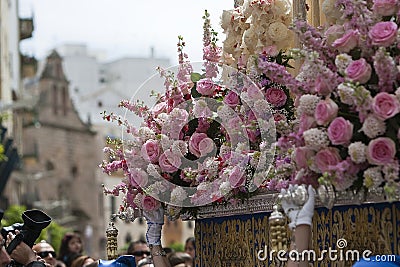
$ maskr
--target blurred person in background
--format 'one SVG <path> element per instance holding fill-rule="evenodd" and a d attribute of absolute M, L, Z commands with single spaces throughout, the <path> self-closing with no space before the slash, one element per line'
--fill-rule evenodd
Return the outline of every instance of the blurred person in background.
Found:
<path fill-rule="evenodd" d="M 96 261 L 91 257 L 87 255 L 82 255 L 77 257 L 72 261 L 71 266 L 72 267 L 85 267 L 94 262 Z"/>
<path fill-rule="evenodd" d="M 60 247 L 58 260 L 63 261 L 61 262 L 65 263 L 66 267 L 71 267 L 72 262 L 75 258 L 83 253 L 83 244 L 81 236 L 78 233 L 74 232 L 70 232 L 65 234 L 61 242 L 61 246 Z"/>
<path fill-rule="evenodd" d="M 193 267 L 193 258 L 188 253 L 184 252 L 172 252 L 172 253 L 168 255 L 168 260 L 171 265 L 171 267 Z"/>
<path fill-rule="evenodd" d="M 190 237 L 186 239 L 185 244 L 184 251 L 192 257 L 192 264 L 194 267 L 195 259 L 196 248 L 195 243 L 195 239 L 194 237 Z"/>

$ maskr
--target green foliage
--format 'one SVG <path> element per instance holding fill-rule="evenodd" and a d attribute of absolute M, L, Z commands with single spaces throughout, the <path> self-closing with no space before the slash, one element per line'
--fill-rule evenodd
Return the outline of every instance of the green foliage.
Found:
<path fill-rule="evenodd" d="M 52 221 L 50 225 L 47 228 L 43 229 L 39 237 L 36 241 L 37 243 L 41 240 L 45 240 L 51 244 L 54 247 L 55 251 L 58 251 L 60 246 L 62 237 L 68 230 L 68 229 L 56 223 L 57 222 Z M 26 206 L 15 205 L 11 205 L 5 212 L 1 224 L 3 226 L 9 226 L 15 223 L 23 223 L 22 216 L 21 218 L 22 213 L 26 210 Z"/>
<path fill-rule="evenodd" d="M 174 250 L 174 251 L 179 252 L 183 252 L 184 250 L 184 244 L 180 243 L 173 243 L 168 246 Z"/>

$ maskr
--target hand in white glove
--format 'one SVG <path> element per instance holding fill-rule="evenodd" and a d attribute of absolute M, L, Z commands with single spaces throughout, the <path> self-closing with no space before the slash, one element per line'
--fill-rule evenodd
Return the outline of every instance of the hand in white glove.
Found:
<path fill-rule="evenodd" d="M 143 214 L 146 219 L 147 223 L 147 225 L 146 240 L 148 245 L 161 245 L 161 235 L 162 227 L 164 223 L 164 209 L 160 204 L 160 206 L 157 210 L 149 211 L 143 211 Z"/>
<path fill-rule="evenodd" d="M 289 224 L 289 229 L 294 229 L 296 226 L 305 224 L 306 225 L 312 225 L 312 219 L 314 212 L 315 196 L 315 192 L 312 186 L 310 184 L 307 189 L 308 193 L 308 199 L 304 205 L 302 206 L 297 205 L 291 201 L 287 198 L 283 198 L 281 204 L 283 209 L 285 213 L 289 218 L 290 223 Z M 288 190 L 282 189 L 280 194 L 285 195 L 287 191 L 292 192 L 297 189 L 298 185 L 293 185 L 295 186 L 290 185 Z"/>

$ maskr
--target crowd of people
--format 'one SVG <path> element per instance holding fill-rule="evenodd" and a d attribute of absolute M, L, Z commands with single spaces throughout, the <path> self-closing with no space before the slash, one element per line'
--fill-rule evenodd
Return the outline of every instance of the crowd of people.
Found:
<path fill-rule="evenodd" d="M 195 255 L 195 240 L 192 236 L 185 241 L 185 251 L 175 251 L 171 248 L 161 248 L 161 232 L 163 224 L 164 214 L 161 209 L 153 214 L 147 214 L 148 229 L 146 233 L 146 240 L 139 240 L 131 242 L 127 248 L 118 259 L 109 261 L 101 259 L 96 259 L 85 253 L 82 239 L 79 233 L 75 232 L 69 232 L 65 234 L 61 241 L 60 249 L 57 253 L 53 246 L 44 239 L 30 247 L 22 241 L 11 250 L 10 249 L 12 241 L 22 234 L 18 230 L 8 233 L 6 239 L 0 234 L 0 267 L 21 267 L 25 266 L 30 267 L 130 267 L 194 267 Z"/>
<path fill-rule="evenodd" d="M 161 234 L 164 221 L 164 210 L 162 207 L 157 210 L 149 212 L 143 211 L 147 224 L 146 240 L 140 240 L 132 242 L 125 253 L 115 260 L 110 261 L 99 259 L 95 259 L 88 255 L 83 251 L 83 244 L 80 235 L 76 233 L 67 233 L 62 240 L 58 257 L 55 250 L 48 242 L 44 241 L 34 244 L 32 248 L 23 242 L 20 241 L 18 245 L 10 245 L 20 234 L 18 230 L 8 233 L 6 239 L 0 234 L 0 267 L 15 266 L 20 267 L 24 266 L 31 267 L 195 267 L 195 254 L 196 250 L 194 238 L 188 238 L 185 243 L 185 251 L 175 251 L 170 248 L 163 248 L 161 244 Z M 309 245 L 311 237 L 311 228 L 314 211 L 315 191 L 310 185 L 308 191 L 308 201 L 303 205 L 299 206 L 282 199 L 282 207 L 289 220 L 289 227 L 293 232 L 293 237 L 291 247 L 299 252 L 309 249 Z M 396 257 L 396 262 L 360 261 L 355 263 L 354 267 L 392 266 L 400 266 L 400 257 Z M 307 261 L 295 262 L 288 260 L 287 267 L 305 267 L 310 265 Z"/>

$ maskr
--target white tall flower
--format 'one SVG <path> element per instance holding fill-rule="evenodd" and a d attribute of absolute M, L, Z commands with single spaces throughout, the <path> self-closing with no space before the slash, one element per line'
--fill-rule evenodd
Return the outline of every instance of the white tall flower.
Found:
<path fill-rule="evenodd" d="M 329 145 L 329 139 L 327 134 L 326 131 L 321 130 L 316 128 L 311 128 L 303 133 L 303 135 L 306 146 L 310 148 L 315 150 L 319 150 Z"/>
<path fill-rule="evenodd" d="M 367 146 L 361 142 L 355 142 L 351 144 L 350 144 L 348 148 L 348 152 L 352 161 L 358 164 L 366 161 L 366 156 Z"/>
<path fill-rule="evenodd" d="M 369 115 L 365 120 L 361 129 L 359 130 L 362 131 L 368 136 L 368 137 L 372 139 L 380 135 L 384 134 L 386 130 L 386 126 L 385 122 L 379 119 L 373 115 Z"/>

